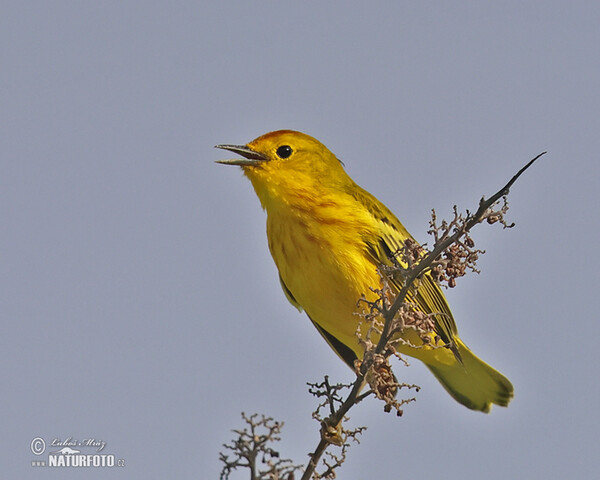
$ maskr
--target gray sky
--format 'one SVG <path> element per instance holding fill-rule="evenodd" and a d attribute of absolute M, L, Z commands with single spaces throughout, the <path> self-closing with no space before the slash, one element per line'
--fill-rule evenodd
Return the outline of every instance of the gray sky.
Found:
<path fill-rule="evenodd" d="M 305 382 L 320 380 L 325 373 L 343 382 L 353 377 L 304 317 L 286 302 L 265 242 L 265 217 L 249 183 L 237 169 L 212 163 L 228 155 L 211 148 L 218 143 L 245 143 L 268 131 L 292 127 L 317 137 L 344 161 L 351 176 L 389 206 L 416 237 L 425 242 L 430 208 L 447 217 L 453 204 L 473 210 L 481 195 L 491 195 L 537 152 L 550 151 L 512 188 L 509 218 L 518 225 L 510 231 L 484 226 L 473 233 L 478 246 L 487 250 L 479 265 L 483 273 L 463 280 L 448 296 L 464 342 L 513 381 L 516 395 L 509 409 L 495 408 L 489 416 L 470 411 L 453 401 L 423 366 L 397 367 L 398 377 L 424 387 L 401 419 L 383 413 L 379 402 L 367 401 L 352 411 L 352 425 L 369 425 L 339 475 L 345 479 L 368 478 L 373 468 L 390 478 L 531 479 L 593 478 L 596 471 L 599 385 L 597 255 L 588 252 L 600 242 L 597 225 L 600 8 L 598 2 L 353 2 L 121 2 L 53 1 L 4 2 L 0 19 L 0 159 L 0 273 L 0 379 L 3 385 L 0 450 L 4 478 L 107 478 L 106 469 L 33 468 L 30 446 L 32 439 L 95 439 L 107 442 L 104 452 L 126 460 L 126 467 L 111 470 L 112 478 L 218 478 L 220 447 L 241 424 L 240 411 L 266 413 L 285 422 L 281 453 L 302 463 L 317 443 L 318 425 L 309 418 L 316 402 L 306 393 Z"/>

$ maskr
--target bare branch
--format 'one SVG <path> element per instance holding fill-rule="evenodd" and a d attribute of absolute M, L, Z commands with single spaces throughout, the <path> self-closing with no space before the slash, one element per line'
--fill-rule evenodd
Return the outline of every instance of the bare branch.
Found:
<path fill-rule="evenodd" d="M 291 480 L 295 471 L 302 468 L 298 465 L 294 465 L 290 459 L 281 459 L 279 452 L 272 448 L 271 444 L 280 440 L 279 435 L 283 426 L 283 422 L 274 421 L 271 417 L 255 414 L 248 416 L 242 412 L 242 418 L 248 426 L 241 430 L 232 430 L 239 436 L 230 444 L 224 444 L 225 449 L 232 452 L 233 458 L 221 452 L 218 457 L 224 465 L 220 475 L 220 480 L 227 480 L 233 471 L 242 468 L 249 468 L 251 480 Z M 261 464 L 266 466 L 261 468 Z"/>
<path fill-rule="evenodd" d="M 407 241 L 391 261 L 395 262 L 392 267 L 381 267 L 382 289 L 372 291 L 378 294 L 379 299 L 371 303 L 364 298 L 359 301 L 367 305 L 369 311 L 363 316 L 369 327 L 366 337 L 359 336 L 359 340 L 366 350 L 362 361 L 357 361 L 355 367 L 357 377 L 348 395 L 343 402 L 336 392 L 331 394 L 327 378 L 324 386 L 327 399 L 321 406 L 330 405 L 330 415 L 324 419 L 318 418 L 322 425 L 320 443 L 311 455 L 301 480 L 316 478 L 334 478 L 336 470 L 345 460 L 345 450 L 337 457 L 330 455 L 334 462 L 324 464 L 328 467 L 322 475 L 316 473 L 316 467 L 329 445 L 345 445 L 344 434 L 349 435 L 341 426 L 345 416 L 352 406 L 372 394 L 385 401 L 385 411 L 396 410 L 398 416 L 402 414 L 401 406 L 415 399 L 396 400 L 396 393 L 401 388 L 414 388 L 418 390 L 417 386 L 398 383 L 389 364 L 389 356 L 394 355 L 404 361 L 396 351 L 396 345 L 405 341 L 396 334 L 407 328 L 415 329 L 423 341 L 424 347 L 412 346 L 418 348 L 437 348 L 445 345 L 431 345 L 433 327 L 432 316 L 440 313 L 424 314 L 406 303 L 407 294 L 418 287 L 419 280 L 428 271 L 436 281 L 444 282 L 450 287 L 454 286 L 457 278 L 464 275 L 467 270 L 477 272 L 476 262 L 482 251 L 474 248 L 474 243 L 468 232 L 475 226 L 485 220 L 490 224 L 499 222 L 506 228 L 513 227 L 504 220 L 508 207 L 506 196 L 512 186 L 522 173 L 547 152 L 543 152 L 531 160 L 512 177 L 509 182 L 487 200 L 483 196 L 475 213 L 464 216 L 454 208 L 454 220 L 436 225 L 435 211 L 432 215 L 431 232 L 436 242 L 430 252 L 412 240 Z M 391 303 L 390 289 L 387 278 L 390 270 L 401 273 L 402 287 Z M 371 334 L 379 335 L 379 339 L 376 345 L 371 342 Z M 495 203 L 504 198 L 503 206 L 494 209 Z M 364 394 L 360 393 L 367 383 L 371 388 Z"/>
<path fill-rule="evenodd" d="M 524 171 L 530 167 L 537 160 L 547 152 L 542 152 L 531 160 L 515 174 L 507 184 L 487 200 L 484 197 L 480 200 L 478 208 L 474 215 L 469 214 L 464 223 L 463 228 L 456 228 L 454 234 L 448 236 L 436 242 L 434 249 L 422 258 L 408 273 L 405 279 L 404 286 L 395 299 L 393 304 L 385 315 L 385 324 L 382 335 L 377 347 L 377 352 L 380 353 L 384 350 L 385 345 L 388 341 L 392 320 L 404 302 L 407 294 L 412 287 L 414 282 L 418 278 L 426 271 L 431 268 L 433 264 L 447 248 L 470 231 L 476 225 L 485 219 L 489 217 L 495 218 L 499 216 L 498 211 L 492 211 L 491 208 L 499 199 L 508 194 L 511 187 Z"/>

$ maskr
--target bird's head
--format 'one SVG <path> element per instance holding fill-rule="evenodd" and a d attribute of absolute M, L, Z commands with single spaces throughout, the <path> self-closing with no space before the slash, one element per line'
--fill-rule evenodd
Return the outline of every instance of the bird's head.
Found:
<path fill-rule="evenodd" d="M 265 195 L 274 196 L 291 195 L 317 188 L 333 189 L 337 187 L 341 187 L 351 181 L 345 172 L 341 163 L 322 143 L 310 136 L 300 132 L 288 130 L 282 130 L 268 133 L 257 138 L 246 145 L 217 145 L 216 148 L 224 149 L 239 154 L 242 158 L 217 161 L 217 163 L 240 166 L 251 181 L 264 206 Z"/>

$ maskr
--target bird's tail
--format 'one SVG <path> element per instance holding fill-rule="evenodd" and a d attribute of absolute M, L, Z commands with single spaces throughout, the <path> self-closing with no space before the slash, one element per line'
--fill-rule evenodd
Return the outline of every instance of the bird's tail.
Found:
<path fill-rule="evenodd" d="M 427 366 L 453 398 L 470 409 L 486 412 L 490 411 L 492 403 L 501 406 L 507 406 L 513 396 L 514 389 L 511 383 L 506 377 L 474 355 L 460 339 L 455 338 L 455 343 L 462 361 L 457 360 L 450 364 L 446 364 L 434 361 L 428 362 L 424 359 Z"/>

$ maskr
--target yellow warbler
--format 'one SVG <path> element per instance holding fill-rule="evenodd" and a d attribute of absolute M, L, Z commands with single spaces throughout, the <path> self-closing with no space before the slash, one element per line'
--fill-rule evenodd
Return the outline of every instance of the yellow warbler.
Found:
<path fill-rule="evenodd" d="M 382 285 L 376 267 L 390 263 L 390 256 L 411 236 L 390 210 L 373 196 L 355 183 L 346 173 L 341 162 L 319 141 L 303 133 L 287 130 L 282 130 L 265 134 L 244 146 L 220 145 L 216 147 L 238 153 L 242 158 L 218 161 L 225 164 L 240 166 L 251 182 L 267 215 L 267 233 L 269 249 L 278 269 L 282 287 L 289 301 L 300 310 L 304 310 L 317 329 L 337 354 L 352 368 L 355 360 L 364 355 L 356 335 L 360 308 L 357 303 L 363 294 L 371 302 L 377 295 L 370 289 Z M 406 339 L 418 348 L 407 345 L 399 347 L 399 351 L 423 361 L 450 394 L 459 402 L 471 409 L 489 412 L 492 403 L 506 407 L 513 395 L 513 387 L 508 379 L 474 355 L 458 337 L 455 323 L 445 298 L 438 285 L 427 275 L 413 299 L 423 313 L 435 313 L 435 335 L 431 336 L 431 344 L 450 345 L 449 349 L 428 346 L 414 333 Z"/>

